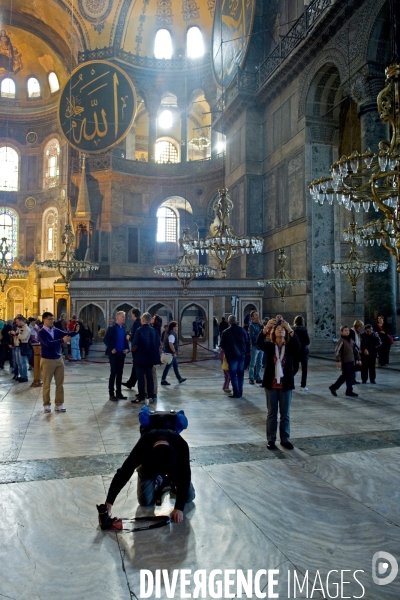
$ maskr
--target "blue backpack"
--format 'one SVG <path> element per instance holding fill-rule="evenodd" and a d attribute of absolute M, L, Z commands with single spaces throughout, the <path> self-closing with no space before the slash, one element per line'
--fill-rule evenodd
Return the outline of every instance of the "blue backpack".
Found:
<path fill-rule="evenodd" d="M 183 410 L 175 411 L 176 410 L 164 411 L 151 411 L 147 406 L 143 406 L 138 415 L 140 426 L 140 431 L 141 435 L 155 429 L 166 429 L 171 430 L 179 434 L 188 427 L 188 420 Z"/>

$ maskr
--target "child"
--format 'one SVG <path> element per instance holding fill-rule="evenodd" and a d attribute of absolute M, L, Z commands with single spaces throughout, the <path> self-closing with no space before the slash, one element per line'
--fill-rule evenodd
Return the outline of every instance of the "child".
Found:
<path fill-rule="evenodd" d="M 347 325 L 343 325 L 340 329 L 341 333 L 341 337 L 337 343 L 335 351 L 335 358 L 337 368 L 342 370 L 342 373 L 334 384 L 328 387 L 332 395 L 337 396 L 336 392 L 345 381 L 346 383 L 346 396 L 356 397 L 359 395 L 352 391 L 355 372 L 355 365 L 356 363 L 361 366 L 358 350 L 353 340 L 350 335 L 350 330 Z"/>
<path fill-rule="evenodd" d="M 80 361 L 81 359 L 80 346 L 79 348 L 80 334 L 79 335 L 80 328 L 80 324 L 76 323 L 74 330 L 79 333 L 77 335 L 71 338 L 71 348 L 72 360 L 75 361 Z"/>
<path fill-rule="evenodd" d="M 224 383 L 222 388 L 225 393 L 230 393 L 230 389 L 229 387 L 230 381 L 229 368 L 227 360 L 224 352 L 222 348 L 220 348 L 219 359 L 220 357 L 221 363 L 221 367 L 224 373 Z"/>

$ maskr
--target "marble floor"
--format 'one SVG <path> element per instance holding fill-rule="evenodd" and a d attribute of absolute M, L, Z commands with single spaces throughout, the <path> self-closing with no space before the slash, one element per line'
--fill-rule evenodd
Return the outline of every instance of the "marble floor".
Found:
<path fill-rule="evenodd" d="M 265 433 L 266 404 L 263 388 L 246 384 L 242 400 L 229 399 L 222 391 L 222 374 L 218 360 L 182 364 L 180 371 L 187 381 L 180 386 L 171 374 L 169 387 L 159 387 L 157 409 L 184 409 L 190 425 L 182 434 L 191 448 L 192 477 L 197 499 L 185 508 L 185 522 L 154 530 L 132 533 L 104 533 L 98 528 L 95 503 L 103 502 L 112 476 L 139 438 L 137 414 L 141 407 L 130 402 L 135 392 L 128 392 L 128 400 L 110 403 L 107 392 L 108 367 L 100 351 L 87 362 L 66 364 L 66 414 L 42 413 L 41 390 L 13 382 L 7 368 L 0 375 L 0 597 L 15 600 L 122 600 L 145 597 L 259 598 L 364 598 L 368 600 L 400 600 L 400 573 L 390 584 L 382 585 L 393 567 L 386 556 L 374 566 L 383 565 L 376 584 L 372 579 L 373 557 L 378 552 L 387 552 L 400 562 L 400 371 L 395 368 L 378 370 L 377 385 L 357 385 L 358 398 L 347 398 L 342 388 L 335 399 L 327 388 L 338 375 L 333 362 L 311 358 L 307 395 L 294 391 L 291 416 L 294 450 L 267 451 Z M 182 573 L 174 593 L 163 584 L 147 596 L 140 586 L 140 572 L 166 570 L 171 578 L 174 570 L 187 570 L 188 586 L 182 585 Z M 196 589 L 195 570 L 243 571 L 259 578 L 259 586 L 242 593 L 236 587 L 236 575 L 217 575 L 215 583 Z M 137 506 L 135 474 L 116 500 L 114 514 L 127 518 L 153 513 Z M 173 505 L 167 494 L 157 514 L 167 514 Z"/>

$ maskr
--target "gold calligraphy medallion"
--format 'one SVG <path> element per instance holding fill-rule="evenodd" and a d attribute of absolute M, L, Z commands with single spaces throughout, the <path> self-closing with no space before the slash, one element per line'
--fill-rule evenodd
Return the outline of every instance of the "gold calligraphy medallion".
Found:
<path fill-rule="evenodd" d="M 118 144 L 126 135 L 131 127 L 136 115 L 137 105 L 136 91 L 127 74 L 119 67 L 107 61 L 89 61 L 78 66 L 72 73 L 61 93 L 58 109 L 58 118 L 61 131 L 68 143 L 77 150 L 89 154 L 96 154 L 105 152 Z"/>

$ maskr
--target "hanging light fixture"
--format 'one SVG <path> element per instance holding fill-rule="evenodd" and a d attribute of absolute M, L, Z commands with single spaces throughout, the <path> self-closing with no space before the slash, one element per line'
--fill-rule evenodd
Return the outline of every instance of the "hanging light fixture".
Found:
<path fill-rule="evenodd" d="M 349 228 L 344 231 L 344 239 L 350 246 L 350 251 L 347 260 L 327 263 L 322 264 L 322 271 L 327 274 L 334 273 L 341 273 L 345 275 L 350 283 L 353 294 L 353 301 L 356 302 L 356 287 L 359 280 L 364 274 L 376 272 L 384 272 L 388 267 L 388 262 L 384 261 L 371 261 L 361 259 L 356 249 L 356 245 L 357 241 L 360 237 L 360 228 L 354 223 L 350 223 Z"/>
<path fill-rule="evenodd" d="M 382 244 L 396 260 L 398 273 L 400 270 L 400 200 L 399 196 L 400 162 L 400 66 L 398 25 L 400 18 L 397 0 L 389 0 L 392 50 L 392 62 L 385 70 L 385 86 L 377 96 L 378 113 L 383 123 L 389 123 L 391 130 L 391 141 L 381 140 L 376 151 L 372 152 L 369 148 L 361 154 L 354 150 L 350 156 L 343 156 L 331 166 L 331 176 L 314 180 L 309 186 L 310 192 L 315 201 L 323 204 L 326 200 L 331 204 L 335 200 L 349 210 L 360 211 L 361 206 L 367 213 L 371 207 L 384 218 L 372 221 L 359 230 L 355 243 Z"/>
<path fill-rule="evenodd" d="M 226 273 L 227 267 L 231 259 L 245 253 L 258 253 L 262 251 L 263 243 L 263 239 L 258 237 L 237 237 L 234 233 L 229 223 L 229 217 L 233 209 L 233 203 L 228 195 L 228 191 L 226 188 L 218 189 L 218 196 L 215 201 L 213 207 L 217 223 L 214 229 L 214 233 L 204 239 L 194 239 L 189 237 L 183 240 L 182 244 L 185 250 L 189 253 L 208 253 L 217 260 L 222 278 L 226 278 Z"/>
<path fill-rule="evenodd" d="M 65 285 L 67 290 L 69 289 L 70 283 L 74 276 L 78 273 L 88 272 L 98 270 L 99 265 L 90 261 L 84 260 L 79 260 L 74 257 L 74 249 L 75 237 L 70 219 L 70 204 L 68 199 L 68 206 L 67 221 L 61 239 L 66 249 L 61 253 L 61 258 L 48 260 L 36 263 L 39 269 L 55 269 L 59 271 L 62 281 Z"/>
<path fill-rule="evenodd" d="M 179 257 L 178 263 L 156 266 L 153 269 L 155 273 L 165 276 L 175 277 L 181 284 L 183 288 L 183 294 L 187 296 L 189 284 L 196 278 L 194 277 L 207 276 L 212 276 L 216 274 L 216 270 L 207 265 L 203 265 L 195 264 L 191 255 L 184 249 L 183 255 Z M 186 239 L 190 239 L 190 232 L 189 228 L 183 228 L 182 232 L 182 236 L 179 240 L 179 244 L 183 246 Z"/>
<path fill-rule="evenodd" d="M 5 291 L 5 287 L 9 280 L 14 279 L 20 279 L 27 278 L 29 273 L 27 269 L 13 268 L 10 259 L 7 259 L 7 255 L 10 253 L 10 249 L 7 238 L 3 237 L 0 242 L 0 288 L 3 293 Z"/>
<path fill-rule="evenodd" d="M 277 261 L 280 266 L 277 275 L 275 279 L 271 279 L 263 280 L 258 281 L 258 285 L 262 287 L 272 286 L 278 293 L 281 298 L 281 301 L 284 302 L 285 297 L 293 286 L 299 286 L 306 285 L 308 281 L 299 279 L 297 280 L 290 278 L 287 272 L 284 267 L 287 259 L 284 248 L 280 248 L 278 257 Z"/>

